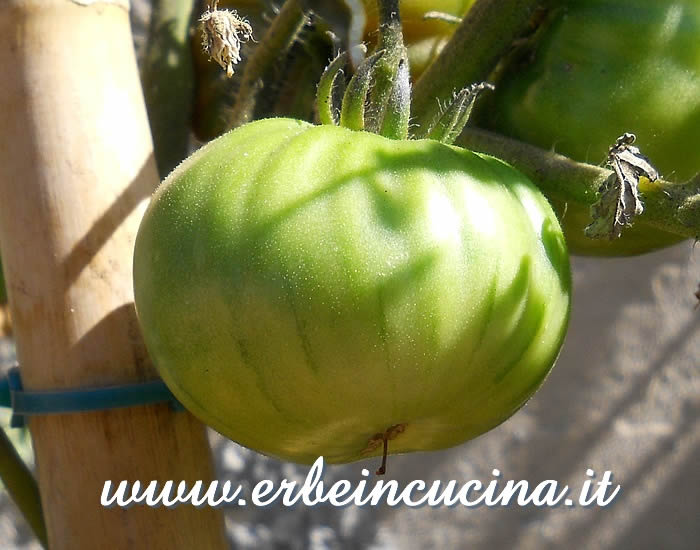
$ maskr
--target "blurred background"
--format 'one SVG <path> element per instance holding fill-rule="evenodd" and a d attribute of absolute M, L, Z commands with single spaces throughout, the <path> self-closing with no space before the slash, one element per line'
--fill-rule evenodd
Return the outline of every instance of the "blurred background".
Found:
<path fill-rule="evenodd" d="M 639 257 L 608 260 L 573 258 L 574 298 L 570 330 L 556 367 L 535 397 L 509 421 L 476 440 L 449 451 L 390 457 L 386 479 L 396 479 L 402 486 L 415 479 L 465 482 L 474 479 L 489 483 L 494 467 L 502 472 L 501 480 L 526 480 L 533 486 L 547 478 L 571 486 L 574 496 L 591 468 L 600 476 L 609 469 L 622 491 L 606 508 L 590 507 L 422 508 L 301 506 L 287 508 L 278 503 L 265 508 L 235 507 L 225 513 L 232 548 L 257 549 L 347 549 L 490 548 L 535 549 L 562 548 L 593 549 L 688 549 L 700 547 L 700 315 L 694 295 L 700 281 L 700 248 L 688 241 L 669 249 Z M 252 488 L 259 480 L 304 479 L 309 468 L 281 462 L 242 448 L 211 433 L 220 478 Z M 38 545 L 7 495 L 0 491 L 0 549 L 38 549 Z M 360 480 L 362 468 L 377 469 L 377 460 L 326 468 L 324 481 L 329 484 L 338 479 Z M 142 43 L 148 17 L 148 4 L 143 0 L 132 3 L 132 16 L 137 47 Z M 14 344 L 7 338 L 0 340 L 0 369 L 5 370 L 14 363 Z M 11 434 L 26 460 L 32 461 L 30 440 L 25 431 L 13 430 Z M 0 422 L 7 427 L 9 414 L 2 412 Z"/>

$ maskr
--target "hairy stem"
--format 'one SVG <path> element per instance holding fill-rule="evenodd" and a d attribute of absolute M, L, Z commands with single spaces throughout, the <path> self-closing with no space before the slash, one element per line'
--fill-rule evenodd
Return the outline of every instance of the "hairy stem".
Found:
<path fill-rule="evenodd" d="M 441 53 L 423 74 L 414 87 L 414 95 L 412 109 L 414 119 L 411 121 L 422 129 L 433 127 L 440 114 L 440 105 L 446 105 L 452 98 L 452 94 L 470 84 L 487 80 L 492 71 L 517 38 L 531 25 L 532 17 L 538 8 L 554 3 L 554 0 L 477 0 L 470 9 L 450 40 Z"/>
<path fill-rule="evenodd" d="M 567 157 L 483 130 L 468 128 L 457 141 L 459 145 L 472 150 L 489 154 L 508 162 L 529 177 L 548 198 L 590 206 L 596 201 L 599 187 L 613 174 L 609 169 L 573 161 Z M 685 183 L 677 183 L 660 180 L 640 184 L 645 211 L 639 216 L 648 224 L 664 231 L 688 238 L 698 238 L 700 234 L 700 174 Z"/>
<path fill-rule="evenodd" d="M 395 48 L 403 46 L 403 39 L 399 6 L 399 0 L 377 0 L 379 10 L 380 44 L 380 49 Z"/>
<path fill-rule="evenodd" d="M 142 80 L 150 124 L 154 142 L 155 155 L 160 177 L 164 177 L 188 154 L 189 136 L 194 90 L 193 64 L 189 44 L 189 32 L 193 9 L 193 0 L 154 0 L 148 43 L 142 68 Z"/>
<path fill-rule="evenodd" d="M 286 0 L 282 7 L 246 64 L 236 102 L 227 119 L 227 128 L 232 129 L 242 125 L 252 120 L 258 99 L 265 87 L 267 78 L 275 64 L 287 54 L 307 20 L 299 0 Z"/>

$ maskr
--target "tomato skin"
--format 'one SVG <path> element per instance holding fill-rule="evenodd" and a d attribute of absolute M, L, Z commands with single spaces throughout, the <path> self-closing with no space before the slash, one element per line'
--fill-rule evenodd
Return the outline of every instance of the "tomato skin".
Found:
<path fill-rule="evenodd" d="M 331 126 L 315 126 L 289 119 L 268 119 L 248 124 L 208 144 L 178 167 L 155 193 L 138 233 L 133 261 L 136 309 L 149 352 L 165 382 L 189 410 L 226 436 L 259 452 L 308 464 L 322 454 L 330 463 L 348 462 L 382 453 L 380 448 L 364 453 L 372 436 L 400 423 L 407 427 L 388 447 L 394 453 L 446 448 L 480 435 L 511 416 L 540 386 L 558 354 L 568 322 L 570 291 L 569 257 L 555 216 L 543 196 L 523 176 L 501 161 L 430 141 L 399 141 Z"/>
<path fill-rule="evenodd" d="M 531 63 L 512 68 L 498 85 L 485 125 L 507 135 L 560 153 L 582 162 L 603 164 L 609 148 L 625 131 L 637 135 L 637 145 L 668 181 L 685 181 L 700 170 L 700 67 L 700 0 L 637 0 L 581 0 L 569 2 L 545 33 Z M 644 226 L 643 221 L 616 241 L 593 241 L 582 234 L 589 219 L 587 207 L 571 213 L 572 221 L 563 221 L 570 251 L 574 253 L 616 255 L 639 253 L 680 241 L 679 237 Z M 640 242 L 649 237 L 649 247 Z"/>

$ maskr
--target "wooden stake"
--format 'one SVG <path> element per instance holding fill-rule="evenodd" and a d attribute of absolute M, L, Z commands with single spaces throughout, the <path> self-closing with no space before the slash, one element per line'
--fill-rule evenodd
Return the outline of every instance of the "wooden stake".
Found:
<path fill-rule="evenodd" d="M 127 8 L 123 3 L 86 0 L 10 0 L 0 5 L 0 216 L 0 239 L 24 387 L 34 390 L 101 386 L 156 378 L 142 344 L 132 302 L 132 248 L 138 224 L 157 178 L 146 114 L 133 53 Z M 214 476 L 204 428 L 187 413 L 174 413 L 166 405 L 137 407 L 109 412 L 34 417 L 30 424 L 36 455 L 42 501 L 51 549 L 138 548 L 225 548 L 222 516 L 215 509 L 184 506 L 169 510 L 138 505 L 127 509 L 101 507 L 100 496 L 105 480 L 209 481 Z"/>

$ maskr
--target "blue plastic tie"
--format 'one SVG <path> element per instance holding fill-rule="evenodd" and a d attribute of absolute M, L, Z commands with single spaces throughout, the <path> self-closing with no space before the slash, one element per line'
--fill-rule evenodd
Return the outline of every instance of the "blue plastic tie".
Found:
<path fill-rule="evenodd" d="M 49 391 L 24 391 L 18 367 L 14 367 L 9 370 L 4 378 L 0 378 L 0 407 L 12 407 L 11 427 L 24 427 L 26 420 L 25 416 L 97 411 L 168 402 L 174 410 L 184 410 L 183 406 L 170 391 L 162 380 L 100 388 L 90 388 L 71 390 Z"/>

